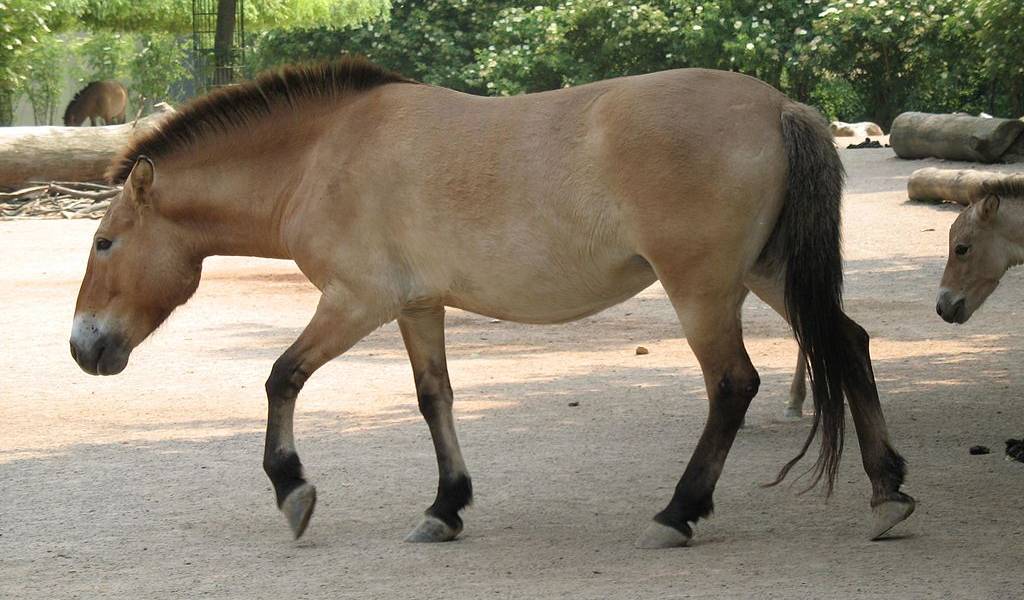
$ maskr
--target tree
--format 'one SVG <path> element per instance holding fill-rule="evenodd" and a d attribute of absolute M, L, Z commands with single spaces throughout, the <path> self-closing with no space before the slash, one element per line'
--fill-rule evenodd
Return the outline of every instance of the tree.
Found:
<path fill-rule="evenodd" d="M 983 60 L 983 70 L 988 83 L 988 110 L 993 113 L 1016 117 L 1024 114 L 1024 59 L 1021 55 L 1021 45 L 1024 40 L 1024 3 L 1019 0 L 975 0 L 974 21 L 975 38 L 978 42 Z"/>
<path fill-rule="evenodd" d="M 33 110 L 34 124 L 39 125 L 53 125 L 62 88 L 64 72 L 63 58 L 67 53 L 67 43 L 58 36 L 46 36 L 38 43 L 32 45 L 26 53 L 27 75 L 23 83 L 23 88 Z"/>
<path fill-rule="evenodd" d="M 13 119 L 14 105 L 22 86 L 28 79 L 28 57 L 33 48 L 56 29 L 69 22 L 66 2 L 54 0 L 0 0 L 0 13 L 4 14 L 0 26 L 0 125 L 9 125 Z"/>
<path fill-rule="evenodd" d="M 531 4 L 535 2 L 480 0 L 395 0 L 387 21 L 371 21 L 358 28 L 343 28 L 324 26 L 286 30 L 272 29 L 256 37 L 252 61 L 253 69 L 266 69 L 283 63 L 336 58 L 343 53 L 361 54 L 383 66 L 422 81 L 469 92 L 485 93 L 475 56 L 477 48 L 486 47 L 495 18 L 503 7 Z"/>
<path fill-rule="evenodd" d="M 851 83 L 864 102 L 867 117 L 887 128 L 898 113 L 907 110 L 924 110 L 930 107 L 926 97 L 949 78 L 950 65 L 942 60 L 941 49 L 944 35 L 950 35 L 943 29 L 944 21 L 955 16 L 961 0 L 841 0 L 828 2 L 814 24 L 814 37 L 808 44 L 808 50 L 816 55 L 820 72 L 840 75 Z"/>

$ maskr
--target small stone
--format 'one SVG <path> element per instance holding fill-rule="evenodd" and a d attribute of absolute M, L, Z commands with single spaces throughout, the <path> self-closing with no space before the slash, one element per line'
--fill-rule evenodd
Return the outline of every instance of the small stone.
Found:
<path fill-rule="evenodd" d="M 1018 439 L 1008 439 L 1006 442 L 1006 454 L 1008 458 L 1024 463 L 1024 439 L 1016 440 Z"/>
<path fill-rule="evenodd" d="M 990 454 L 991 450 L 985 446 L 978 445 L 972 446 L 969 450 L 970 455 L 983 455 Z"/>
<path fill-rule="evenodd" d="M 637 346 L 635 352 L 636 355 L 645 355 L 649 354 L 649 350 L 646 347 L 642 346 Z"/>
<path fill-rule="evenodd" d="M 569 408 L 570 407 L 577 407 L 580 405 L 579 401 L 572 401 L 568 403 Z"/>

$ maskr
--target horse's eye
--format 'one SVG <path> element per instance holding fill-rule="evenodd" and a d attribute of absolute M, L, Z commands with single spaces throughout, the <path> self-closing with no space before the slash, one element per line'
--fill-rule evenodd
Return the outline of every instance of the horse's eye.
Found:
<path fill-rule="evenodd" d="M 970 246 L 962 244 L 955 245 L 954 251 L 957 256 L 962 256 L 966 255 L 970 248 Z"/>
<path fill-rule="evenodd" d="M 107 250 L 112 246 L 112 241 L 102 238 L 96 240 L 96 247 L 97 251 L 103 251 Z"/>

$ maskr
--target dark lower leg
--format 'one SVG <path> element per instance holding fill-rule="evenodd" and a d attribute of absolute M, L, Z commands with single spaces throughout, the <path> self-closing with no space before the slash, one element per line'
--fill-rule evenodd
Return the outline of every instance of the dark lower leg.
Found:
<path fill-rule="evenodd" d="M 435 500 L 426 511 L 427 518 L 407 539 L 414 541 L 444 541 L 452 538 L 462 530 L 463 522 L 458 513 L 472 501 L 472 484 L 462 456 L 455 430 L 452 408 L 453 398 L 446 365 L 443 329 L 444 307 L 430 307 L 404 313 L 398 320 L 410 359 L 416 384 L 419 409 L 429 427 L 437 461 L 439 477 Z M 439 528 L 429 522 L 430 517 L 443 522 L 448 529 Z"/>
<path fill-rule="evenodd" d="M 899 491 L 905 477 L 905 461 L 889 444 L 887 428 L 879 400 L 869 353 L 869 335 L 857 324 L 847 317 L 844 322 L 844 328 L 852 349 L 853 358 L 850 376 L 846 378 L 846 391 L 859 442 L 864 468 L 871 482 L 873 490 L 872 499 L 873 506 L 889 500 L 907 501 L 908 497 Z"/>
<path fill-rule="evenodd" d="M 307 377 L 284 357 L 275 364 L 266 386 L 269 407 L 263 466 L 274 487 L 278 507 L 280 508 L 288 495 L 306 482 L 294 443 L 293 420 L 296 398 Z"/>
<path fill-rule="evenodd" d="M 690 525 L 713 511 L 713 491 L 724 466 L 726 458 L 751 400 L 756 394 L 759 384 L 759 378 L 743 352 L 744 364 L 721 375 L 714 387 L 709 385 L 710 403 L 709 417 L 697 446 L 683 474 L 667 507 L 655 516 L 655 522 L 675 528 L 689 538 L 692 534 Z"/>
<path fill-rule="evenodd" d="M 455 431 L 452 410 L 452 394 L 445 375 L 443 382 L 421 382 L 417 389 L 437 387 L 447 391 L 433 392 L 417 392 L 420 409 L 429 427 L 437 459 L 439 479 L 435 500 L 425 513 L 439 519 L 457 532 L 462 530 L 463 523 L 458 513 L 470 503 L 472 498 L 472 488 L 471 481 L 462 458 Z"/>

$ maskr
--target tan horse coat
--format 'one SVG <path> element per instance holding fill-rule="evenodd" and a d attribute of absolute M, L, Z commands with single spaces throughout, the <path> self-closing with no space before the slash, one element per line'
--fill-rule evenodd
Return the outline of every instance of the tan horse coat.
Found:
<path fill-rule="evenodd" d="M 903 478 L 902 460 L 890 447 L 870 368 L 866 333 L 841 313 L 838 213 L 842 171 L 825 122 L 758 80 L 736 74 L 696 69 L 664 72 L 514 98 L 482 98 L 412 83 L 363 63 L 284 71 L 201 101 L 131 148 L 111 169 L 113 178 L 127 178 L 124 193 L 100 224 L 76 311 L 71 352 L 87 372 L 111 374 L 125 368 L 130 351 L 195 291 L 203 257 L 227 253 L 292 259 L 323 294 L 309 326 L 275 364 L 266 387 L 270 406 L 264 465 L 295 535 L 303 533 L 315 504 L 315 490 L 302 473 L 291 426 L 296 396 L 309 375 L 383 323 L 398 318 L 413 368 L 420 407 L 432 433 L 440 474 L 437 498 L 410 540 L 439 541 L 455 538 L 463 526 L 458 513 L 470 500 L 471 485 L 455 434 L 443 341 L 444 306 L 520 322 L 553 323 L 577 319 L 622 301 L 660 278 L 704 372 L 710 400 L 709 421 L 672 500 L 639 540 L 642 547 L 685 545 L 693 533 L 689 525 L 712 510 L 711 493 L 759 379 L 742 345 L 740 306 L 751 289 L 792 321 L 810 366 L 824 450 L 817 471 L 833 479 L 842 445 L 843 390 L 849 395 L 877 517 L 872 536 L 881 534 L 913 511 L 913 500 L 898 490 Z"/>

